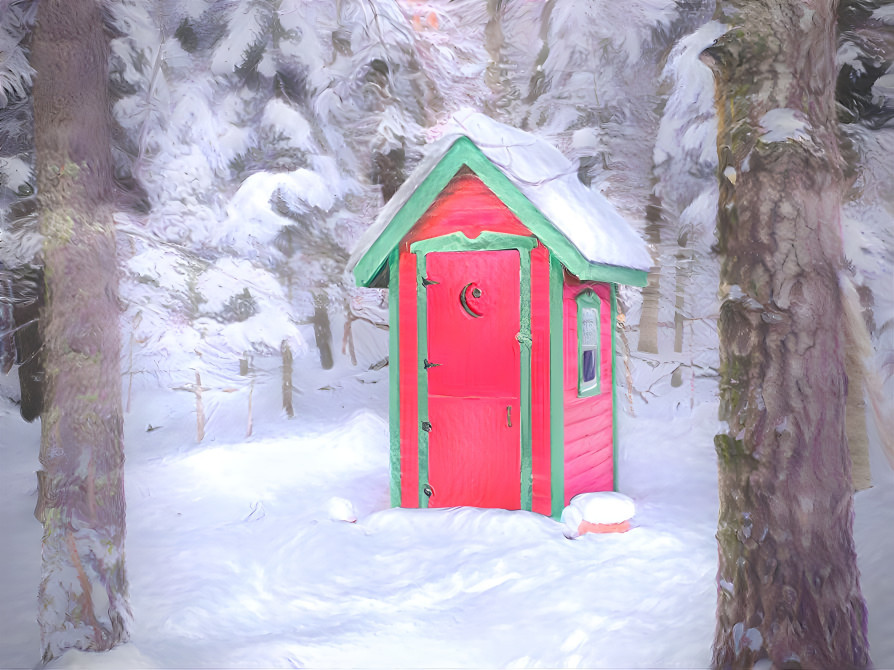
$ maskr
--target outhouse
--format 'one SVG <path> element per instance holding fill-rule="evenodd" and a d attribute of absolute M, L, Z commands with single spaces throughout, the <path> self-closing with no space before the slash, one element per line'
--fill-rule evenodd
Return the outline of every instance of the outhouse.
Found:
<path fill-rule="evenodd" d="M 457 115 L 365 234 L 348 264 L 359 286 L 388 288 L 390 332 L 390 448 L 392 505 L 407 507 L 468 506 L 531 510 L 556 517 L 577 493 L 615 489 L 614 419 L 616 294 L 618 284 L 644 285 L 651 261 L 644 242 L 602 195 L 582 185 L 571 162 L 546 141 L 473 112 Z"/>

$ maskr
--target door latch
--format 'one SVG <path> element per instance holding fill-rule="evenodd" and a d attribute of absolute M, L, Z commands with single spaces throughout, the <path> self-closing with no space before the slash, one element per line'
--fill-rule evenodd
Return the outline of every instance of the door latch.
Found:
<path fill-rule="evenodd" d="M 506 407 L 506 415 L 507 427 L 512 427 L 511 409 L 511 405 L 510 405 Z"/>

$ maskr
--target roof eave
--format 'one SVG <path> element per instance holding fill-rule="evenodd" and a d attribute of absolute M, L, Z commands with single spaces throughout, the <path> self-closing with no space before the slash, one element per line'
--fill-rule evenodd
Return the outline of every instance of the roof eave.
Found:
<path fill-rule="evenodd" d="M 640 269 L 594 263 L 588 260 L 569 239 L 548 220 L 544 215 L 512 182 L 500 169 L 496 167 L 468 137 L 459 136 L 411 194 L 401 193 L 402 188 L 392 197 L 406 200 L 353 267 L 353 273 L 358 286 L 381 287 L 389 256 L 462 167 L 467 166 L 550 251 L 569 271 L 580 279 L 645 287 L 647 273 Z M 411 188 L 406 181 L 404 187 Z"/>

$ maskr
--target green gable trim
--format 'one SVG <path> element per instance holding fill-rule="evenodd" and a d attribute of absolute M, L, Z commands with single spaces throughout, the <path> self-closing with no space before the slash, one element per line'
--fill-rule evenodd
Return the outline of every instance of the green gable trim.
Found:
<path fill-rule="evenodd" d="M 582 280 L 587 280 L 645 286 L 647 275 L 645 271 L 616 266 L 595 264 L 587 260 L 567 237 L 552 224 L 528 198 L 481 151 L 468 137 L 459 137 L 412 194 L 361 258 L 353 270 L 356 282 L 360 287 L 373 285 L 384 266 L 392 250 L 396 248 L 461 168 L 466 165 L 559 260 L 573 274 Z"/>
<path fill-rule="evenodd" d="M 426 275 L 426 254 L 436 252 L 481 251 L 496 250 L 518 250 L 520 265 L 519 320 L 519 333 L 517 337 L 520 347 L 520 416 L 519 420 L 520 454 L 520 509 L 532 511 L 533 484 L 531 433 L 532 396 L 531 387 L 531 257 L 530 253 L 537 243 L 536 238 L 493 232 L 484 232 L 474 239 L 467 238 L 461 231 L 444 236 L 418 241 L 411 245 L 411 252 L 417 254 L 417 338 L 418 346 L 417 359 L 418 379 L 417 394 L 419 425 L 418 463 L 419 479 L 419 508 L 427 508 L 429 500 L 424 491 L 428 481 L 429 434 L 422 426 L 429 421 L 428 410 L 428 378 L 424 363 L 428 354 L 427 343 L 427 303 L 426 286 L 422 280 Z"/>
<path fill-rule="evenodd" d="M 399 286 L 398 253 L 396 249 L 389 256 L 389 416 L 390 478 L 390 499 L 392 507 L 399 507 L 401 503 L 400 428 L 400 398 L 399 394 L 400 384 L 399 367 L 400 355 L 399 326 L 398 322 L 399 306 Z"/>

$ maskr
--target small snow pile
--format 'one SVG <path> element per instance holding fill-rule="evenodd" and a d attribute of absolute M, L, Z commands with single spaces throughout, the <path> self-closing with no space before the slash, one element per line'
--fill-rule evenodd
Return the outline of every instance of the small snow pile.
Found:
<path fill-rule="evenodd" d="M 353 504 L 350 500 L 340 497 L 332 497 L 328 503 L 328 510 L 329 518 L 334 521 L 344 521 L 354 523 L 357 521 L 357 515 Z"/>
<path fill-rule="evenodd" d="M 607 491 L 580 494 L 571 499 L 571 504 L 564 509 L 561 516 L 561 522 L 566 526 L 565 533 L 566 537 L 575 538 L 586 533 L 597 533 L 626 532 L 630 527 L 629 521 L 635 515 L 635 506 L 633 500 L 626 495 L 616 492 Z"/>

